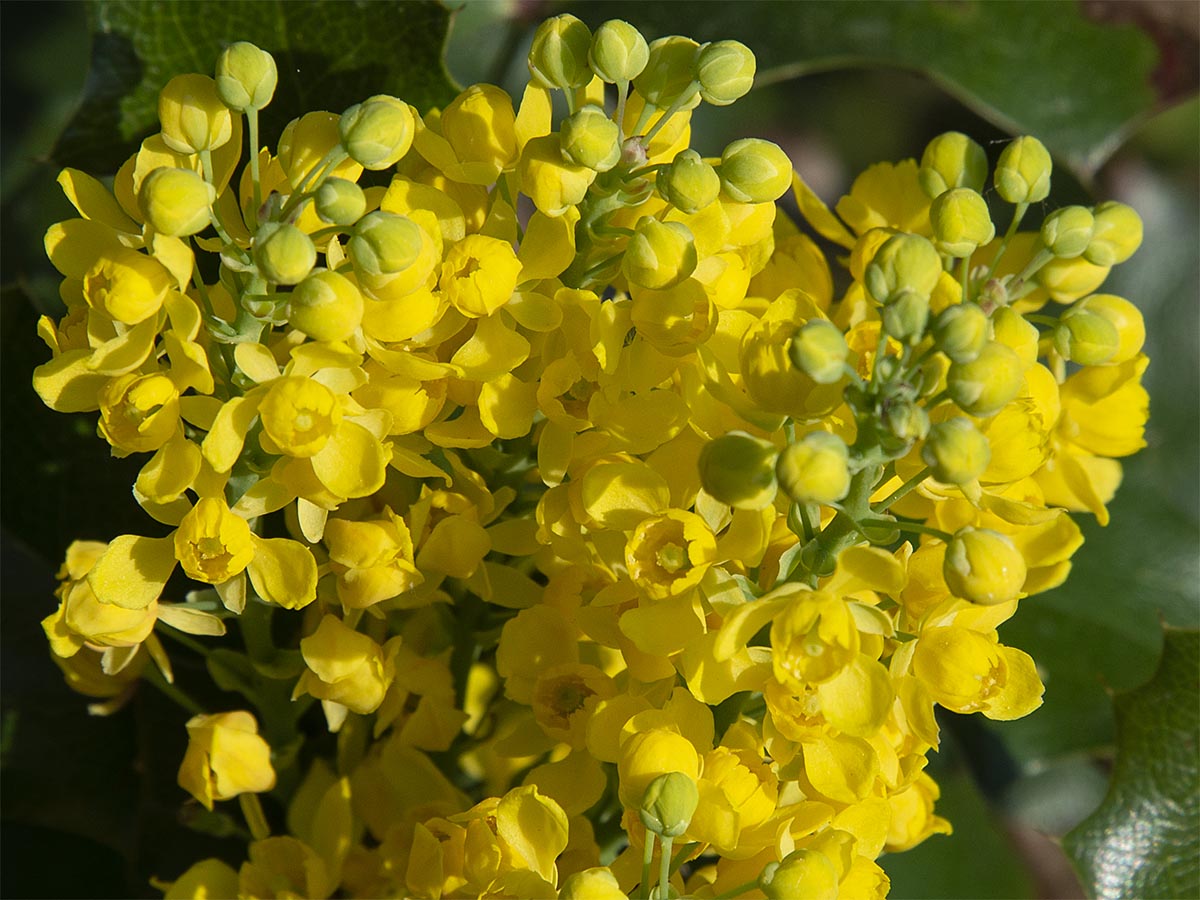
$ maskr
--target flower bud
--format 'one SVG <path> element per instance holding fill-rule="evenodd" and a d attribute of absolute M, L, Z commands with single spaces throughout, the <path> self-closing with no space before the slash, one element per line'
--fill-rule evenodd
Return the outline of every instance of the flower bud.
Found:
<path fill-rule="evenodd" d="M 758 882 L 759 888 L 769 900 L 794 900 L 799 897 L 808 900 L 837 900 L 839 879 L 837 871 L 832 861 L 822 853 L 808 849 L 797 849 L 786 856 L 782 861 L 769 863 L 763 870 Z"/>
<path fill-rule="evenodd" d="M 161 234 L 179 237 L 186 237 L 203 231 L 210 223 L 212 206 L 216 198 L 216 190 L 198 174 L 188 169 L 162 167 L 152 171 L 142 182 L 138 197 L 139 207 L 146 222 Z"/>
<path fill-rule="evenodd" d="M 764 509 L 773 502 L 777 492 L 775 469 L 777 448 L 771 443 L 742 432 L 731 432 L 709 442 L 702 450 L 699 459 L 700 479 L 705 491 L 717 500 L 735 508 L 755 510 Z"/>
<path fill-rule="evenodd" d="M 1118 350 L 1119 336 L 1116 327 L 1106 317 L 1087 309 L 1071 307 L 1063 313 L 1053 331 L 1054 348 L 1065 359 L 1086 366 L 1101 365 L 1110 361 Z"/>
<path fill-rule="evenodd" d="M 412 111 L 406 103 L 388 95 L 377 95 L 364 102 L 350 107 L 339 118 L 339 132 L 342 145 L 353 160 L 369 170 L 381 170 L 393 165 L 407 153 L 413 142 L 415 127 Z"/>
<path fill-rule="evenodd" d="M 942 252 L 957 258 L 969 257 L 977 248 L 991 241 L 995 235 L 995 228 L 991 220 L 987 205 L 980 193 L 970 188 L 956 188 L 941 193 L 933 202 L 930 208 L 930 219 L 935 240 Z"/>
<path fill-rule="evenodd" d="M 314 207 L 317 214 L 324 222 L 336 225 L 350 225 L 358 221 L 364 214 L 366 207 L 365 195 L 362 189 L 352 181 L 340 178 L 326 178 L 316 193 L 314 199 Z"/>
<path fill-rule="evenodd" d="M 363 298 L 353 281 L 333 271 L 321 270 L 311 274 L 296 286 L 289 296 L 289 323 L 316 341 L 344 341 L 356 332 L 361 323 L 364 306 Z"/>
<path fill-rule="evenodd" d="M 368 214 L 359 221 L 347 246 L 347 250 L 356 268 L 365 275 L 373 277 L 395 275 L 407 269 L 419 256 L 423 247 L 423 241 L 420 227 L 407 217 L 381 211 Z"/>
<path fill-rule="evenodd" d="M 979 417 L 988 417 L 998 412 L 1017 396 L 1023 382 L 1023 366 L 1015 351 L 1003 344 L 993 341 L 985 344 L 976 359 L 966 363 L 952 363 L 947 374 L 947 390 L 950 396 L 959 407 L 971 415 Z"/>
<path fill-rule="evenodd" d="M 648 62 L 649 50 L 646 40 L 634 26 L 622 20 L 609 20 L 600 25 L 593 35 L 588 57 L 592 71 L 605 82 L 617 84 L 630 82 L 642 72 Z"/>
<path fill-rule="evenodd" d="M 696 63 L 696 78 L 699 82 L 701 98 L 706 102 L 716 106 L 730 105 L 751 90 L 756 69 L 755 57 L 752 51 L 742 43 L 731 39 L 708 44 L 701 48 Z"/>
<path fill-rule="evenodd" d="M 791 185 L 793 171 L 791 162 L 779 145 L 760 139 L 748 138 L 735 141 L 725 148 L 719 169 L 720 180 L 726 196 L 738 203 L 764 203 L 776 201 L 788 191 Z"/>
<path fill-rule="evenodd" d="M 215 82 L 218 95 L 224 104 L 234 111 L 243 112 L 249 109 L 259 110 L 268 105 L 272 98 L 277 84 L 277 66 L 271 54 L 248 42 L 242 41 L 231 45 L 222 52 L 217 61 Z"/>
<path fill-rule="evenodd" d="M 1083 255 L 1087 261 L 1099 266 L 1110 266 L 1124 262 L 1140 247 L 1143 237 L 1143 223 L 1137 212 L 1127 205 L 1114 201 L 1106 201 L 1094 209 L 1094 227 L 1092 237 Z"/>
<path fill-rule="evenodd" d="M 884 305 L 900 296 L 904 292 L 912 292 L 928 300 L 943 271 L 941 258 L 933 244 L 926 238 L 914 234 L 900 233 L 890 238 L 881 246 L 864 272 L 865 286 L 873 298 Z"/>
<path fill-rule="evenodd" d="M 578 18 L 569 14 L 561 14 L 543 22 L 535 32 L 528 59 L 528 66 L 533 79 L 542 86 L 553 89 L 570 90 L 587 85 L 593 76 L 588 63 L 588 55 L 592 42 L 592 36 L 586 25 Z"/>
<path fill-rule="evenodd" d="M 639 817 L 647 830 L 663 837 L 677 837 L 685 832 L 699 803 L 699 792 L 694 780 L 683 772 L 673 771 L 655 777 L 646 788 L 639 811 Z"/>
<path fill-rule="evenodd" d="M 245 792 L 257 793 L 271 790 L 276 784 L 276 775 L 270 761 L 271 748 L 258 733 L 258 725 L 253 715 L 246 710 L 208 715 L 196 715 L 186 723 L 189 743 L 178 773 L 178 783 L 211 811 L 214 800 L 227 800 Z"/>
<path fill-rule="evenodd" d="M 1068 206 L 1057 210 L 1046 217 L 1041 228 L 1041 241 L 1056 257 L 1066 259 L 1080 256 L 1088 248 L 1094 229 L 1094 220 L 1091 211 L 1081 206 Z"/>
<path fill-rule="evenodd" d="M 721 187 L 720 179 L 715 169 L 694 150 L 689 149 L 679 153 L 668 167 L 659 171 L 657 179 L 657 187 L 660 194 L 684 214 L 694 214 L 707 207 L 717 200 Z"/>
<path fill-rule="evenodd" d="M 1013 140 L 1001 154 L 994 172 L 994 182 L 1000 196 L 1009 203 L 1034 203 L 1045 199 L 1049 194 L 1052 165 L 1051 157 L 1042 143 L 1032 136 L 1022 136 Z"/>
<path fill-rule="evenodd" d="M 801 327 L 792 338 L 789 347 L 789 356 L 793 364 L 818 384 L 832 384 L 844 377 L 844 369 L 849 353 L 849 349 L 842 331 L 830 322 L 814 318 Z"/>
<path fill-rule="evenodd" d="M 808 434 L 795 443 L 788 445 L 779 455 L 776 467 L 776 476 L 782 489 L 796 502 L 832 503 L 842 499 L 849 493 L 850 481 L 848 448 L 842 439 L 828 432 L 816 431 Z"/>
<path fill-rule="evenodd" d="M 662 109 L 668 109 L 692 87 L 695 76 L 695 66 L 699 45 L 688 37 L 670 36 L 655 40 L 649 46 L 647 65 L 634 80 L 634 87 L 647 103 Z M 700 98 L 697 92 L 693 100 L 685 102 L 684 108 L 691 108 L 699 103 Z"/>
<path fill-rule="evenodd" d="M 976 358 L 988 339 L 988 317 L 978 305 L 973 303 L 961 303 L 947 307 L 938 315 L 933 327 L 933 333 L 937 348 L 954 362 L 961 363 L 969 362 Z"/>
<path fill-rule="evenodd" d="M 395 673 L 394 659 L 388 648 L 383 648 L 370 637 L 347 626 L 335 616 L 326 614 L 314 632 L 300 641 L 300 651 L 307 667 L 296 684 L 293 696 L 308 693 L 322 700 L 342 704 L 358 714 L 365 715 L 375 711 L 383 701 Z"/>
<path fill-rule="evenodd" d="M 606 172 L 615 166 L 621 157 L 620 129 L 599 105 L 588 104 L 564 120 L 561 129 L 561 146 L 563 154 L 569 161 L 597 172 Z"/>
<path fill-rule="evenodd" d="M 158 114 L 161 125 L 163 140 L 169 148 L 179 153 L 191 155 L 203 150 L 213 150 L 227 143 L 232 135 L 232 117 L 229 108 L 222 103 L 213 79 L 200 74 L 186 74 L 173 77 L 161 91 L 158 101 Z"/>
<path fill-rule="evenodd" d="M 981 193 L 985 182 L 987 171 L 987 159 L 983 148 L 965 135 L 958 132 L 947 132 L 933 139 L 925 148 L 918 173 L 918 179 L 927 196 L 934 198 L 949 190 L 957 188 L 967 188 Z"/>
<path fill-rule="evenodd" d="M 922 340 L 929 317 L 930 307 L 928 296 L 909 290 L 903 290 L 884 306 L 881 315 L 884 331 L 892 337 L 904 343 L 915 344 Z"/>
<path fill-rule="evenodd" d="M 882 422 L 888 433 L 899 445 L 896 449 L 910 446 L 916 441 L 925 438 L 931 428 L 928 414 L 924 408 L 911 400 L 903 399 L 895 399 L 885 405 L 881 415 Z"/>
<path fill-rule="evenodd" d="M 943 577 L 954 596 L 983 605 L 994 605 L 1020 598 L 1027 571 L 1025 560 L 1010 538 L 995 531 L 970 527 L 966 527 L 959 530 L 947 546 L 943 566 Z"/>
<path fill-rule="evenodd" d="M 1145 340 L 1145 328 L 1143 316 L 1135 305 L 1119 296 L 1108 294 L 1093 294 L 1076 303 L 1073 308 L 1088 311 L 1104 317 L 1113 325 L 1117 332 L 1119 340 L 1116 352 L 1109 362 L 1115 364 L 1125 362 L 1135 357 L 1141 350 Z"/>
<path fill-rule="evenodd" d="M 627 279 L 637 285 L 654 290 L 662 290 L 678 284 L 689 277 L 697 266 L 697 256 L 692 232 L 680 222 L 660 222 L 652 217 L 643 217 L 636 225 L 634 236 L 629 239 L 623 258 L 622 269 Z"/>
<path fill-rule="evenodd" d="M 296 285 L 307 276 L 316 262 L 316 249 L 311 239 L 299 228 L 294 225 L 268 222 L 260 226 L 255 236 L 253 253 L 255 262 L 262 275 L 270 282 L 281 285 Z"/>
<path fill-rule="evenodd" d="M 990 446 L 986 436 L 966 417 L 956 417 L 931 426 L 922 452 L 922 459 L 931 470 L 935 479 L 946 484 L 961 485 L 977 479 L 986 470 L 991 458 Z"/>

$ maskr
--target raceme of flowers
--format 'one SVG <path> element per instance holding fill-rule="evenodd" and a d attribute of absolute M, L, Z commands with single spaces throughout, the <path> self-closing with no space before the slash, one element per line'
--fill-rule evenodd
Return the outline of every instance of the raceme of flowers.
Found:
<path fill-rule="evenodd" d="M 1032 136 L 1007 144 L 990 174 L 984 150 L 961 133 L 940 135 L 917 161 L 872 165 L 831 211 L 771 142 L 746 138 L 709 159 L 688 148 L 693 108 L 732 103 L 752 87 L 755 57 L 740 43 L 644 38 L 620 20 L 591 31 L 569 15 L 538 28 L 522 97 L 475 84 L 438 112 L 377 95 L 341 113 L 310 111 L 260 150 L 258 116 L 277 84 L 273 58 L 249 43 L 228 47 L 214 74 L 174 77 L 159 96 L 161 127 L 106 185 L 71 168 L 59 180 L 81 216 L 52 226 L 45 240 L 68 312 L 38 328 L 53 357 L 33 374 L 39 396 L 59 412 L 99 412 L 99 432 L 116 455 L 146 458 L 132 491 L 151 521 L 143 533 L 70 545 L 46 634 L 69 683 L 110 713 L 146 678 L 193 708 L 178 784 L 209 810 L 236 796 L 253 839 L 240 869 L 211 858 L 161 884 L 168 897 L 885 897 L 889 881 L 876 860 L 951 829 L 934 811 L 939 787 L 923 770 L 940 740 L 935 707 L 1008 721 L 1036 710 L 1044 693 L 1033 659 L 997 636 L 1024 598 L 1062 584 L 1082 539 L 1072 511 L 1106 520 L 1124 458 L 1144 445 L 1143 318 L 1128 300 L 1097 291 L 1142 240 L 1139 216 L 1119 202 L 1054 210 L 1032 231 L 1019 226 L 1048 195 L 1052 160 Z M 203 711 L 175 687 L 163 636 L 182 654 L 203 653 L 214 681 L 250 708 Z M 1012 208 L 999 236 L 983 194 Z M 808 230 L 775 206 L 790 190 Z"/>

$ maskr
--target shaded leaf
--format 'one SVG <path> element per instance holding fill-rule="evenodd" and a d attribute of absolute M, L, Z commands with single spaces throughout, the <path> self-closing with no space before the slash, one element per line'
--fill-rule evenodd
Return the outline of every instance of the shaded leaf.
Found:
<path fill-rule="evenodd" d="M 1100 808 L 1065 838 L 1065 846 L 1079 869 L 1088 892 L 1096 898 L 1145 897 L 1196 897 L 1200 892 L 1200 631 L 1167 629 L 1160 667 L 1152 680 L 1141 688 L 1117 694 L 1113 700 L 1118 736 L 1118 750 L 1109 792 Z"/>
<path fill-rule="evenodd" d="M 92 62 L 81 106 L 51 153 L 56 163 L 96 172 L 112 172 L 157 125 L 157 93 L 171 77 L 183 73 L 212 74 L 218 54 L 229 43 L 247 39 L 275 55 L 281 77 L 273 102 L 262 112 L 264 143 L 273 143 L 285 124 L 302 113 L 320 109 L 337 112 L 374 94 L 390 93 L 424 110 L 447 103 L 455 94 L 441 57 L 450 19 L 450 10 L 435 0 L 410 0 L 404 3 L 379 3 L 360 0 L 306 0 L 300 3 L 277 0 L 232 0 L 218 4 L 199 0 L 94 0 L 88 5 L 93 35 Z"/>

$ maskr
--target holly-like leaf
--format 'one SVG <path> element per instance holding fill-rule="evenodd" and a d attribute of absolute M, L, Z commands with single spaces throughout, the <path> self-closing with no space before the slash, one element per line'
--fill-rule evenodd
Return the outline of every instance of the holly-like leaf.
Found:
<path fill-rule="evenodd" d="M 1065 847 L 1078 867 L 1089 895 L 1099 898 L 1146 897 L 1175 898 L 1200 896 L 1200 655 L 1200 631 L 1167 628 L 1161 664 L 1153 679 L 1141 688 L 1117 694 L 1113 699 L 1118 735 L 1117 756 L 1108 794 L 1098 810 L 1065 838 Z"/>
<path fill-rule="evenodd" d="M 280 78 L 274 100 L 262 113 L 264 142 L 272 142 L 289 120 L 311 110 L 339 111 L 373 94 L 394 94 L 422 110 L 448 103 L 455 91 L 441 59 L 452 13 L 437 0 L 409 0 L 403 3 L 365 2 L 361 0 L 227 0 L 218 4 L 201 0 L 92 0 L 88 8 L 93 36 L 92 61 L 81 107 L 61 136 L 52 154 L 56 163 L 96 172 L 113 172 L 157 124 L 157 93 L 170 78 L 186 72 L 212 73 L 220 51 L 239 39 L 253 42 L 276 56 Z"/>

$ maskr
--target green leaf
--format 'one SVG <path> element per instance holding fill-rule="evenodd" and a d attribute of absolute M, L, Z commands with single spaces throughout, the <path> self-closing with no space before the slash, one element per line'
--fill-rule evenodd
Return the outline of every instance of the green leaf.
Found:
<path fill-rule="evenodd" d="M 89 9 L 93 39 L 91 68 L 80 109 L 61 136 L 52 154 L 55 162 L 95 172 L 112 172 L 135 150 L 140 139 L 157 128 L 157 93 L 170 78 L 183 73 L 212 74 L 219 52 L 229 43 L 247 39 L 275 55 L 280 77 L 274 100 L 262 113 L 264 143 L 272 143 L 287 122 L 308 110 L 340 111 L 374 94 L 392 94 L 423 110 L 446 104 L 455 94 L 441 57 L 452 13 L 437 0 L 410 0 L 404 3 L 365 2 L 361 0 L 314 0 L 305 3 L 276 0 L 229 0 L 219 3 L 191 0 L 92 0 Z"/>
<path fill-rule="evenodd" d="M 1075 1 L 914 3 L 837 1 L 816 3 L 705 3 L 702 16 L 681 26 L 696 41 L 739 39 L 758 56 L 758 85 L 810 73 L 848 67 L 894 66 L 924 73 L 984 117 L 1010 132 L 1034 134 L 1086 180 L 1112 154 L 1130 130 L 1157 102 L 1149 79 L 1157 61 L 1152 41 L 1136 27 L 1098 25 L 1085 19 Z M 593 26 L 610 17 L 626 18 L 650 36 L 676 33 L 681 27 L 676 4 L 592 3 L 569 7 Z"/>
<path fill-rule="evenodd" d="M 1161 664 L 1153 679 L 1141 688 L 1117 694 L 1113 699 L 1118 735 L 1118 751 L 1109 791 L 1100 808 L 1065 838 L 1065 846 L 1080 871 L 1089 894 L 1098 898 L 1143 897 L 1200 897 L 1200 700 L 1200 631 L 1167 628 Z"/>

